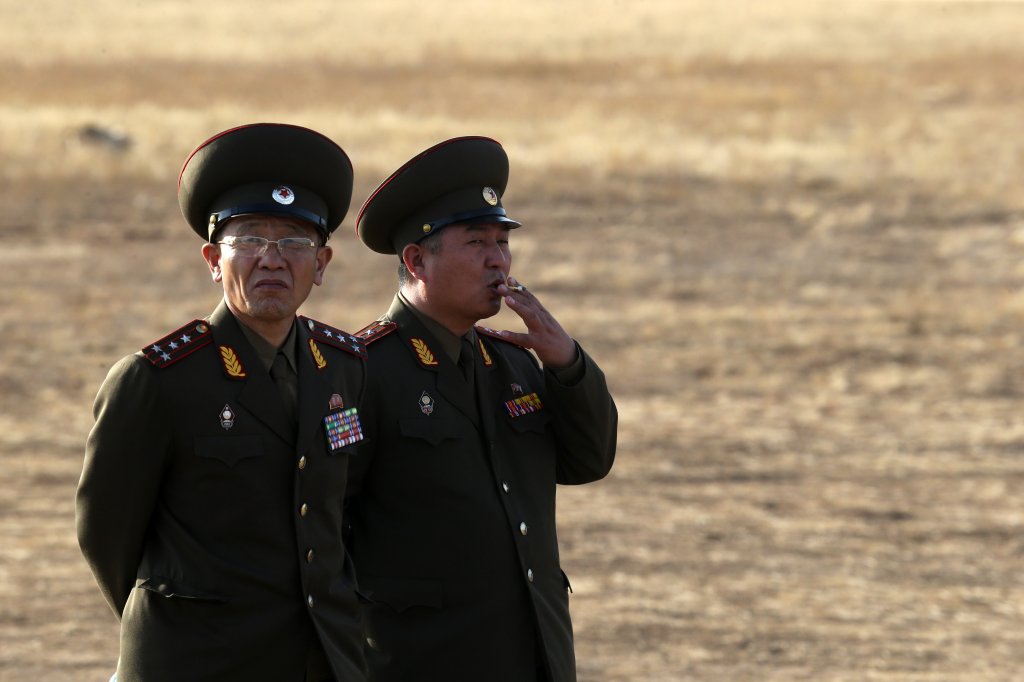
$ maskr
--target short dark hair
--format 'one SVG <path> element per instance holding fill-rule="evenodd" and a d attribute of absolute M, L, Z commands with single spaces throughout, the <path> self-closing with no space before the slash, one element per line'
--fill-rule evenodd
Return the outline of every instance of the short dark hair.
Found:
<path fill-rule="evenodd" d="M 437 255 L 441 250 L 443 241 L 439 238 L 440 230 L 422 239 L 416 243 L 432 254 Z M 412 277 L 402 258 L 401 253 L 399 253 L 398 278 L 400 288 L 404 286 L 412 281 Z"/>

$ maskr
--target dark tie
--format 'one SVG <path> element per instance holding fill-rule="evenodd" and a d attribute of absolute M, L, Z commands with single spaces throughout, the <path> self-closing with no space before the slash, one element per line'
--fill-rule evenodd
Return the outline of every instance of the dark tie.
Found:
<path fill-rule="evenodd" d="M 460 369 L 466 381 L 470 386 L 474 386 L 474 361 L 475 355 L 472 342 L 466 337 L 462 337 L 461 344 L 461 348 L 458 363 Z"/>
<path fill-rule="evenodd" d="M 282 352 L 277 352 L 270 371 L 271 377 L 278 386 L 289 422 L 294 426 L 298 399 L 297 378 L 288 363 L 286 358 Z"/>

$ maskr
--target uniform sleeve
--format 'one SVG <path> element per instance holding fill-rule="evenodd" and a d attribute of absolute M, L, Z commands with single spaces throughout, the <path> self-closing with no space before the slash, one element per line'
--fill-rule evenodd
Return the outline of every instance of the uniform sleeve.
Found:
<path fill-rule="evenodd" d="M 604 374 L 594 361 L 577 345 L 582 366 L 576 370 L 573 384 L 561 383 L 553 372 L 545 371 L 546 391 L 555 414 L 553 429 L 559 445 L 559 458 L 557 466 L 557 482 L 561 484 L 581 484 L 601 479 L 609 472 L 614 461 L 617 438 L 617 409 L 609 392 Z"/>
<path fill-rule="evenodd" d="M 95 424 L 87 440 L 83 470 L 76 495 L 76 522 L 79 544 L 105 598 L 119 618 L 134 584 L 143 549 L 148 522 L 155 507 L 171 438 L 168 424 L 171 417 L 162 412 L 154 368 L 139 356 L 128 356 L 113 367 L 101 387 L 94 404 Z"/>

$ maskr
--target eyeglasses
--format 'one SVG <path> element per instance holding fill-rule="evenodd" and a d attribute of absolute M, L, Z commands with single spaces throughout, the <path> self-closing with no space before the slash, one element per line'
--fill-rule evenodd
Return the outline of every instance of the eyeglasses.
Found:
<path fill-rule="evenodd" d="M 263 237 L 251 236 L 228 236 L 216 243 L 230 246 L 239 255 L 245 257 L 260 257 L 265 255 L 270 244 L 274 244 L 282 257 L 292 257 L 301 258 L 315 253 L 318 246 L 312 239 L 301 237 L 290 237 L 277 240 L 269 240 Z"/>

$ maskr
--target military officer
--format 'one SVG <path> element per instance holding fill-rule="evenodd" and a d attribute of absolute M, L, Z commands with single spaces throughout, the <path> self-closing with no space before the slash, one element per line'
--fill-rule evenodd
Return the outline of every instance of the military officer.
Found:
<path fill-rule="evenodd" d="M 367 655 L 371 680 L 574 681 L 575 659 L 568 601 L 569 582 L 560 565 L 555 516 L 556 483 L 581 484 L 605 477 L 613 463 L 618 415 L 601 370 L 527 288 L 511 277 L 510 231 L 521 225 L 507 215 L 501 203 L 509 172 L 507 155 L 497 141 L 479 136 L 447 140 L 416 156 L 384 181 L 363 205 L 355 225 L 360 238 L 372 251 L 399 255 L 399 290 L 386 314 L 360 332 L 369 356 L 364 428 L 366 437 L 352 463 L 346 510 L 350 548 L 362 590 L 368 598 Z M 503 302 L 524 320 L 526 332 L 497 331 L 476 325 L 497 313 Z"/>
<path fill-rule="evenodd" d="M 337 144 L 313 130 L 285 124 L 252 124 L 228 130 L 205 141 L 186 159 L 179 180 L 179 205 L 190 227 L 205 240 L 201 250 L 213 280 L 223 288 L 223 300 L 210 316 L 192 321 L 115 364 L 98 392 L 77 498 L 77 526 L 80 545 L 102 593 L 122 624 L 117 678 L 122 682 L 224 680 L 365 680 L 362 623 L 350 564 L 342 540 L 342 506 L 349 456 L 361 436 L 357 406 L 365 385 L 365 349 L 346 332 L 295 314 L 314 286 L 321 284 L 333 251 L 326 243 L 349 209 L 353 175 L 349 158 Z"/>

